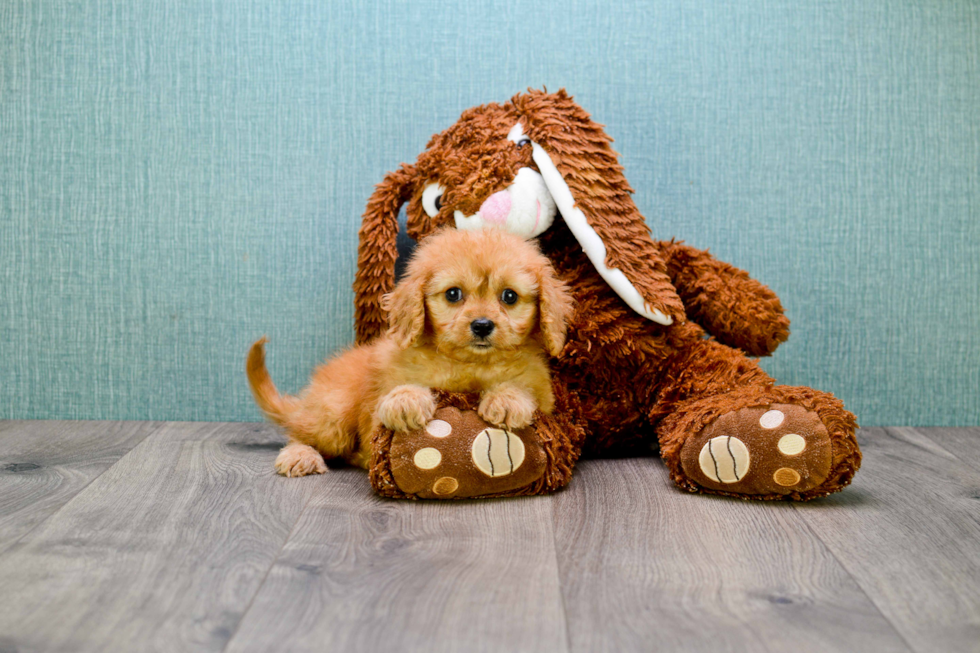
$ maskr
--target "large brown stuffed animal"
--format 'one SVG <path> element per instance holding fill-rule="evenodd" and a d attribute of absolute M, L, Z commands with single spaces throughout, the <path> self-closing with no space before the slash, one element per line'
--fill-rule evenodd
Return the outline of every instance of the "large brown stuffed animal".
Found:
<path fill-rule="evenodd" d="M 369 201 L 361 229 L 355 293 L 358 342 L 368 342 L 383 331 L 387 319 L 380 299 L 394 286 L 398 210 L 407 203 L 408 234 L 417 241 L 444 224 L 461 229 L 503 228 L 537 240 L 577 300 L 565 347 L 552 362 L 557 405 L 554 413 L 519 434 L 508 433 L 475 417 L 472 397 L 442 395 L 442 408 L 427 431 L 406 434 L 381 431 L 376 435 L 371 477 L 375 489 L 386 496 L 448 498 L 526 494 L 550 491 L 567 484 L 578 455 L 639 452 L 656 443 L 675 483 L 685 490 L 757 499 L 810 499 L 843 489 L 861 464 L 853 417 L 833 395 L 806 387 L 779 386 L 749 356 L 768 356 L 790 334 L 777 295 L 744 272 L 682 242 L 653 240 L 604 130 L 566 93 L 527 92 L 503 104 L 489 104 L 465 111 L 457 123 L 434 137 L 416 162 L 387 174 Z M 442 452 L 442 467 L 420 470 L 413 462 L 416 451 L 435 447 Z"/>

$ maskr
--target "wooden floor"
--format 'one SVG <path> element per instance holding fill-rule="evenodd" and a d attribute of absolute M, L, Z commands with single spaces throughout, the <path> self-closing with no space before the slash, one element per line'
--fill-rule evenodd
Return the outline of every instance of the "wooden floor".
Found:
<path fill-rule="evenodd" d="M 0 651 L 565 651 L 980 651 L 980 429 L 888 428 L 861 431 L 865 465 L 847 491 L 809 504 L 747 502 L 682 493 L 672 486 L 658 458 L 583 462 L 567 490 L 549 497 L 442 503 L 381 500 L 372 494 L 365 473 L 345 468 L 317 477 L 286 479 L 273 474 L 272 463 L 281 440 L 272 428 L 258 424 L 43 422 L 0 422 Z"/>

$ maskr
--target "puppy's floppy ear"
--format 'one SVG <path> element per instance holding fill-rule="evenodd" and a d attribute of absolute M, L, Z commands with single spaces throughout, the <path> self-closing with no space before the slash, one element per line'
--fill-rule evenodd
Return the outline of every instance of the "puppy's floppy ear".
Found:
<path fill-rule="evenodd" d="M 392 337 L 400 347 L 407 348 L 416 343 L 423 333 L 425 325 L 425 297 L 424 290 L 428 277 L 428 272 L 416 264 L 409 266 L 408 273 L 390 294 L 384 295 L 381 299 L 381 308 L 388 313 L 388 335 Z"/>
<path fill-rule="evenodd" d="M 394 287 L 397 252 L 398 214 L 401 207 L 413 194 L 416 175 L 415 166 L 403 164 L 398 170 L 388 173 L 377 187 L 369 200 L 359 233 L 358 268 L 353 287 L 355 294 L 355 325 L 358 345 L 367 343 L 385 331 L 386 311 L 381 304 L 381 298 Z"/>
<path fill-rule="evenodd" d="M 684 306 L 671 282 L 664 262 L 646 224 L 631 197 L 632 189 L 626 181 L 608 136 L 563 89 L 556 93 L 533 91 L 513 97 L 511 101 L 519 112 L 522 133 L 530 138 L 534 160 L 565 222 L 599 273 L 610 286 L 632 309 L 646 318 L 665 325 L 684 319 Z"/>
<path fill-rule="evenodd" d="M 572 316 L 573 300 L 565 284 L 558 280 L 550 263 L 546 257 L 542 256 L 543 263 L 538 268 L 539 302 L 539 327 L 543 343 L 550 356 L 558 356 L 562 350 L 566 341 L 567 323 Z"/>

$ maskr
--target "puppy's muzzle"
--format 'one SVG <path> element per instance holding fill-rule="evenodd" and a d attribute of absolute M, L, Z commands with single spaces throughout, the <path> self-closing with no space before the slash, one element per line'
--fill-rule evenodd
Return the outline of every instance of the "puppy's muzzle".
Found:
<path fill-rule="evenodd" d="M 471 322 L 470 327 L 471 332 L 478 338 L 487 338 L 493 331 L 496 325 L 492 321 L 486 318 L 479 318 Z"/>

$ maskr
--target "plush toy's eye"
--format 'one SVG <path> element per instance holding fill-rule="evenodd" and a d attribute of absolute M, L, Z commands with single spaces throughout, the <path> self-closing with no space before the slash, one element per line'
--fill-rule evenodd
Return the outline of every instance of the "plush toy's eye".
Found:
<path fill-rule="evenodd" d="M 504 304 L 511 305 L 515 304 L 518 300 L 518 294 L 511 289 L 505 289 L 501 295 L 501 300 Z"/>
<path fill-rule="evenodd" d="M 425 212 L 431 217 L 435 217 L 439 212 L 442 207 L 442 197 L 446 189 L 437 183 L 433 183 L 426 186 L 422 195 L 422 202 Z"/>
<path fill-rule="evenodd" d="M 463 298 L 463 294 L 461 289 L 457 287 L 453 287 L 445 291 L 445 296 L 447 300 L 451 303 L 455 303 L 459 302 Z"/>
<path fill-rule="evenodd" d="M 523 137 L 517 141 L 517 147 L 521 148 L 525 146 L 526 145 L 530 144 L 530 139 L 526 137 Z"/>

